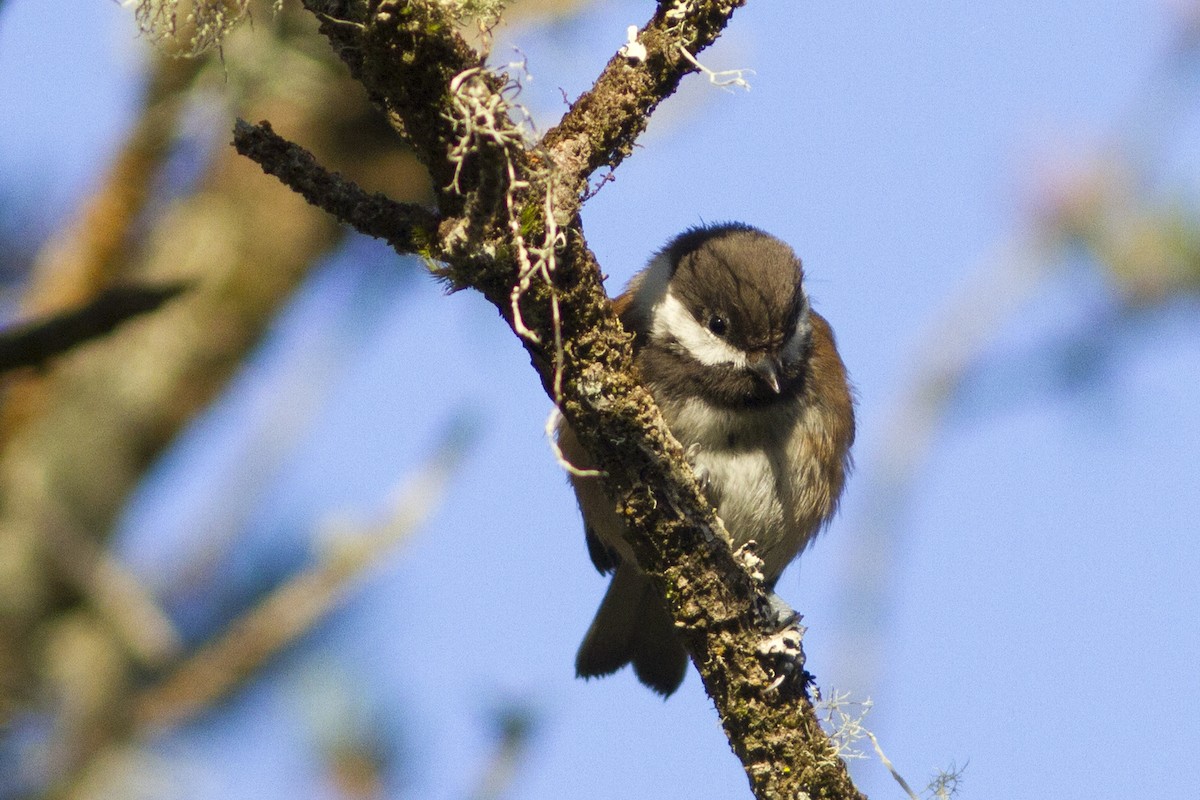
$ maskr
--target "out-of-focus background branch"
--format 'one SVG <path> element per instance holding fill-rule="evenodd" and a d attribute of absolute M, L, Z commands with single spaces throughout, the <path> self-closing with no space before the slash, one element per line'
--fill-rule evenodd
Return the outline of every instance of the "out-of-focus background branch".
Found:
<path fill-rule="evenodd" d="M 351 581 L 432 510 L 467 442 L 461 434 L 452 437 L 387 514 L 380 531 L 356 543 L 339 533 L 338 551 L 241 601 L 225 632 L 208 643 L 177 627 L 160 605 L 161 587 L 148 586 L 109 553 L 110 537 L 135 486 L 175 436 L 219 394 L 305 279 L 343 244 L 347 230 L 262 174 L 226 144 L 230 119 L 269 118 L 314 149 L 323 162 L 361 185 L 410 204 L 430 201 L 429 178 L 315 32 L 316 22 L 299 8 L 253 1 L 242 5 L 255 22 L 221 34 L 219 49 L 185 12 L 140 5 L 138 21 L 158 39 L 158 51 L 146 50 L 146 78 L 139 107 L 113 161 L 72 222 L 53 234 L 30 262 L 18 318 L 33 321 L 5 332 L 13 366 L 40 366 L 7 378 L 0 429 L 0 724 L 18 735 L 5 743 L 2 793 L 51 790 L 82 797 L 127 783 L 122 750 L 209 707 L 251 677 L 328 615 Z M 236 520 L 193 527 L 209 536 L 208 552 L 184 574 L 207 581 L 228 549 Z M 123 284 L 188 287 L 167 309 L 133 318 L 157 303 L 141 302 Z M 287 447 L 276 443 L 254 460 L 263 472 L 244 472 L 245 494 L 261 493 L 269 470 L 279 466 Z M 278 409 L 287 418 L 310 403 L 315 387 L 301 382 Z M 526 3 L 535 14 L 561 13 L 568 5 Z M 295 437 L 304 429 L 301 421 L 269 435 Z"/>
<path fill-rule="evenodd" d="M 1200 47 L 1195 18 L 1184 17 L 1174 38 L 1095 154 L 1084 155 L 1049 152 L 1040 156 L 1039 170 L 1027 183 L 1027 210 L 1022 229 L 979 264 L 968 285 L 949 298 L 918 346 L 903 395 L 891 410 L 885 436 L 867 463 L 860 535 L 846 562 L 845 614 L 856 621 L 846 626 L 839 672 L 846 686 L 870 687 L 882 678 L 880 641 L 901 566 L 909 503 L 940 433 L 964 419 L 1038 401 L 1062 391 L 1082 393 L 1114 378 L 1109 361 L 1115 348 L 1141 328 L 1178 309 L 1194 315 L 1200 296 L 1200 197 L 1185 178 L 1161 170 L 1160 159 L 1193 120 L 1185 111 L 1189 104 L 1194 112 Z M 1054 281 L 1064 279 L 1069 290 L 1085 291 L 1089 282 L 1103 288 L 1098 306 L 1072 329 L 1001 351 L 994 343 L 1029 308 L 1060 289 Z"/>
<path fill-rule="evenodd" d="M 422 201 L 428 190 L 422 169 L 393 137 L 363 95 L 326 52 L 308 15 L 294 8 L 275 15 L 266 5 L 255 8 L 259 21 L 226 42 L 226 58 L 151 55 L 142 107 L 112 166 L 75 221 L 44 245 L 30 276 L 24 313 L 44 313 L 88 301 L 119 281 L 188 284 L 192 289 L 167 308 L 127 324 L 113 335 L 77 348 L 36 376 L 21 377 L 5 388 L 4 447 L 0 460 L 0 642 L 4 717 L 38 697 L 56 709 L 52 738 L 60 751 L 58 768 L 78 762 L 123 724 L 137 670 L 158 669 L 175 653 L 153 626 L 119 620 L 136 604 L 102 602 L 115 581 L 100 556 L 121 507 L 143 473 L 177 432 L 216 396 L 296 287 L 346 235 L 332 219 L 269 181 L 224 143 L 228 115 L 268 116 L 312 142 L 342 172 L 408 201 Z"/>

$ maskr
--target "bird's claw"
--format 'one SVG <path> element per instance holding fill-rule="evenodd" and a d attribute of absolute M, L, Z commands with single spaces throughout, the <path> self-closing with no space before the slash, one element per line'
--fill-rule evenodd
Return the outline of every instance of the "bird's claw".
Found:
<path fill-rule="evenodd" d="M 803 686 L 810 681 L 811 677 L 804 668 L 805 664 L 803 651 L 801 647 L 802 631 L 799 625 L 794 623 L 761 641 L 758 647 L 758 652 L 768 663 L 768 670 L 775 676 L 765 691 L 770 692 L 777 691 L 786 684 Z"/>
<path fill-rule="evenodd" d="M 804 630 L 798 614 L 773 591 L 759 610 L 771 633 L 759 643 L 758 652 L 767 662 L 767 669 L 775 676 L 767 689 L 768 693 L 778 691 L 785 683 L 802 687 L 811 681 L 811 677 L 806 671 L 803 651 L 801 646 Z"/>

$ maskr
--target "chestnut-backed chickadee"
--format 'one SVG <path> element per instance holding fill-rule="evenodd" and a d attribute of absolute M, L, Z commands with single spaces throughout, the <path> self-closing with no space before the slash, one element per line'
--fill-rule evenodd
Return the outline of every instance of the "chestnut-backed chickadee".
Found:
<path fill-rule="evenodd" d="M 686 230 L 656 255 L 614 303 L 623 325 L 634 335 L 635 364 L 673 434 L 688 452 L 697 476 L 737 547 L 754 540 L 767 586 L 772 588 L 786 565 L 804 548 L 835 511 L 849 465 L 854 426 L 851 393 L 829 324 L 812 310 L 802 284 L 802 264 L 789 246 L 760 230 L 741 224 L 723 224 Z M 582 678 L 610 674 L 630 662 L 641 682 L 665 696 L 673 692 L 683 680 L 688 660 L 662 599 L 639 569 L 612 500 L 597 477 L 571 475 L 583 517 L 589 554 L 601 573 L 613 573 L 611 584 L 578 652 L 575 669 Z M 576 467 L 589 468 L 590 459 L 561 417 L 557 432 L 563 456 Z"/>

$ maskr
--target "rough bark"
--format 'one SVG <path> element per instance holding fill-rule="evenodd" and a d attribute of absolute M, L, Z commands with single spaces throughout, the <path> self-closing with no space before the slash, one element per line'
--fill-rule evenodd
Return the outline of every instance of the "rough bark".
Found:
<path fill-rule="evenodd" d="M 715 40 L 738 3 L 691 2 L 683 14 L 665 2 L 638 35 L 647 55 L 637 60 L 616 54 L 598 80 L 536 148 L 527 148 L 511 120 L 502 90 L 508 78 L 481 69 L 481 59 L 457 35 L 441 3 L 383 0 L 368 3 L 307 0 L 337 52 L 418 153 L 434 177 L 441 224 L 436 237 L 416 248 L 412 241 L 388 240 L 401 253 L 417 250 L 444 263 L 446 277 L 457 286 L 476 288 L 491 300 L 522 341 L 546 389 L 605 472 L 605 481 L 627 521 L 639 561 L 663 594 L 756 795 L 761 798 L 860 797 L 813 712 L 806 672 L 774 689 L 773 663 L 763 657 L 770 635 L 764 589 L 730 551 L 722 526 L 700 493 L 683 454 L 633 370 L 629 337 L 614 316 L 577 215 L 589 176 L 599 166 L 615 167 L 629 152 L 652 111 L 694 67 L 680 50 L 695 55 Z M 242 126 L 238 132 L 239 147 L 268 131 Z M 336 214 L 336 201 L 313 200 Z M 278 165 L 264 158 L 266 170 L 279 175 Z"/>

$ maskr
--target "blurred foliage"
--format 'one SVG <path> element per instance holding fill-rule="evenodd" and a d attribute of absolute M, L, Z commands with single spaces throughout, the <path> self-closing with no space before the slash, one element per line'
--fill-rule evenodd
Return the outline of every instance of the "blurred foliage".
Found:
<path fill-rule="evenodd" d="M 0 796 L 84 796 L 132 793 L 155 772 L 145 748 L 164 732 L 260 676 L 281 651 L 293 647 L 339 602 L 354 579 L 428 514 L 473 436 L 467 424 L 455 424 L 409 490 L 390 500 L 385 515 L 350 537 L 346 529 L 326 543 L 334 549 L 309 556 L 244 594 L 233 588 L 227 617 L 180 636 L 180 615 L 111 556 L 108 542 L 123 504 L 178 434 L 217 397 L 303 280 L 342 246 L 347 231 L 273 181 L 227 146 L 234 118 L 269 119 L 351 180 L 402 201 L 428 202 L 428 175 L 316 31 L 316 21 L 296 3 L 246 0 L 173 4 L 151 0 L 133 8 L 129 27 L 139 26 L 162 52 L 145 51 L 144 97 L 116 154 L 73 219 L 28 222 L 5 212 L 0 237 L 0 281 L 25 295 L 16 319 L 35 320 L 84 305 L 111 287 L 129 281 L 182 279 L 194 287 L 156 314 L 81 346 L 44 367 L 6 377 L 0 420 L 0 785 Z M 343 715 L 345 734 L 322 743 L 332 785 L 345 797 L 381 797 L 384 773 L 393 772 L 390 733 Z M 278 442 L 246 463 L 243 483 L 262 492 L 287 448 Z M 563 15 L 579 3 L 526 1 L 516 4 L 517 13 L 533 16 Z M 204 569 L 202 579 L 221 582 L 225 572 Z M 279 427 L 278 435 L 300 436 L 303 427 Z M 298 521 L 311 535 L 322 521 Z M 35 232 L 50 228 L 54 233 L 39 245 Z M 251 524 L 248 504 L 235 524 Z"/>
<path fill-rule="evenodd" d="M 1147 310 L 1176 298 L 1200 293 L 1200 204 L 1183 194 L 1167 196 L 1144 187 L 1145 180 L 1130 166 L 1115 160 L 1096 164 L 1089 170 L 1069 175 L 1047 193 L 1035 222 L 1048 246 L 1046 258 L 1052 260 L 1073 251 L 1083 254 L 1110 286 L 1118 303 Z"/>
<path fill-rule="evenodd" d="M 835 670 L 848 685 L 867 692 L 879 679 L 888 605 L 892 598 L 913 488 L 946 425 L 1045 400 L 1048 393 L 1092 391 L 1113 380 L 1116 349 L 1179 309 L 1195 320 L 1200 304 L 1200 183 L 1166 165 L 1183 136 L 1197 121 L 1196 89 L 1200 82 L 1200 1 L 1176 0 L 1173 36 L 1129 105 L 1098 144 L 1083 137 L 1042 154 L 1028 170 L 1025 216 L 1015 233 L 981 260 L 968 285 L 950 294 L 911 357 L 904 386 L 874 454 L 858 454 L 863 509 L 856 519 L 859 531 L 846 562 L 842 606 L 847 622 L 838 648 L 844 660 Z M 1058 292 L 1087 307 L 1074 327 L 1011 343 L 1027 312 Z M 1181 142 L 1190 153 L 1196 143 Z"/>

